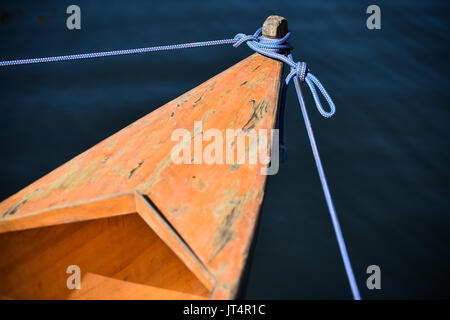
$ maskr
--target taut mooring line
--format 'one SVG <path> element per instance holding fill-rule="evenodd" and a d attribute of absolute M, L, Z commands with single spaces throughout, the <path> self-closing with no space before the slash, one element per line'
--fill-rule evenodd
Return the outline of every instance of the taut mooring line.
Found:
<path fill-rule="evenodd" d="M 86 59 L 103 57 L 124 55 L 155 52 L 160 51 L 165 51 L 181 49 L 201 47 L 220 45 L 231 44 L 235 43 L 236 39 L 225 39 L 223 40 L 216 40 L 190 43 L 151 47 L 131 49 L 108 51 L 89 53 L 59 56 L 24 59 L 5 61 L 0 62 L 0 67 L 11 66 L 16 65 L 31 64 L 52 62 L 74 60 Z"/>

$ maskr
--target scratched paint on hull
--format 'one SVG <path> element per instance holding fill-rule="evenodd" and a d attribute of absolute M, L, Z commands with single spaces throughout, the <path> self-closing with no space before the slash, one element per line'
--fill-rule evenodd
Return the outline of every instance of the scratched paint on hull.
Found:
<path fill-rule="evenodd" d="M 264 192 L 266 177 L 259 172 L 266 165 L 245 163 L 240 165 L 222 164 L 211 165 L 203 164 L 174 164 L 171 160 L 171 151 L 177 142 L 169 140 L 173 131 L 179 127 L 192 131 L 195 121 L 202 121 L 203 130 L 217 128 L 225 135 L 225 129 L 272 129 L 275 124 L 282 72 L 282 63 L 257 54 L 253 54 L 225 71 L 133 123 L 0 203 L 0 224 L 12 219 L 18 219 L 57 207 L 63 208 L 72 204 L 126 192 L 136 191 L 148 197 L 168 222 L 213 276 L 216 284 L 209 298 L 228 299 L 235 296 L 248 253 Z"/>

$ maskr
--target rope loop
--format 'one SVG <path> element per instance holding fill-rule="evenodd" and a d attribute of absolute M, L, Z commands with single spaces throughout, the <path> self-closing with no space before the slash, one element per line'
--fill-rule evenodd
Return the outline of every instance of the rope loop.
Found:
<path fill-rule="evenodd" d="M 333 101 L 319 80 L 313 75 L 309 73 L 306 77 L 305 80 L 309 87 L 314 99 L 317 108 L 323 117 L 329 118 L 333 116 L 335 112 L 335 106 Z M 314 86 L 314 85 L 319 89 L 323 96 L 326 100 L 330 108 L 330 111 L 328 111 L 324 110 Z"/>
<path fill-rule="evenodd" d="M 251 48 L 255 51 L 260 53 L 265 52 L 280 53 L 284 51 L 289 52 L 292 48 L 287 41 L 291 35 L 291 32 L 288 32 L 283 38 L 277 39 L 268 38 L 261 35 L 262 31 L 262 28 L 260 28 L 252 35 L 246 35 L 242 33 L 237 34 L 234 38 L 237 42 L 232 46 L 236 47 L 240 46 L 244 42 Z"/>

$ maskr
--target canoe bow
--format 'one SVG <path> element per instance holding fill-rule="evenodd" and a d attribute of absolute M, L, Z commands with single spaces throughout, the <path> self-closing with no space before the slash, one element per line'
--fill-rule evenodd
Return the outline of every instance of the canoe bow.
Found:
<path fill-rule="evenodd" d="M 262 201 L 267 176 L 261 174 L 259 170 L 268 165 L 256 164 L 174 164 L 170 155 L 177 142 L 170 138 L 175 129 L 182 128 L 193 131 L 194 121 L 202 121 L 203 130 L 214 128 L 223 132 L 227 129 L 269 129 L 275 128 L 282 73 L 282 63 L 256 53 L 126 127 L 0 203 L 0 250 L 2 257 L 0 264 L 0 296 L 13 298 L 146 299 L 235 299 L 247 259 Z M 82 274 L 81 289 L 72 291 L 66 288 L 66 267 L 70 264 L 78 264 Z M 42 270 L 38 274 L 29 270 Z M 147 266 L 153 261 L 154 267 Z M 270 151 L 270 138 L 267 142 Z"/>

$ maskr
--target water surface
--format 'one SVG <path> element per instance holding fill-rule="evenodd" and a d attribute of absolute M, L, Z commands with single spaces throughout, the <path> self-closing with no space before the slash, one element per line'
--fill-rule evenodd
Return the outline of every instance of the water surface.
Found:
<path fill-rule="evenodd" d="M 48 1 L 44 3 L 20 0 L 0 5 L 0 59 L 10 59 L 140 47 L 233 37 L 237 32 L 253 33 L 270 13 L 284 15 L 289 20 L 295 59 L 307 61 L 313 73 L 320 79 L 334 99 L 338 111 L 332 119 L 323 119 L 314 108 L 309 92 L 304 93 L 331 190 L 363 297 L 369 299 L 448 298 L 450 261 L 449 139 L 449 32 L 448 15 L 450 4 L 444 1 L 378 1 L 382 14 L 382 30 L 371 31 L 366 28 L 366 8 L 373 2 L 363 1 L 180 1 L 176 2 L 122 1 L 76 1 L 82 12 L 82 30 L 70 32 L 65 26 L 65 10 L 72 2 Z M 245 46 L 235 49 L 230 46 L 94 60 L 16 67 L 0 70 L 0 151 L 0 198 L 4 199 L 123 127 L 211 77 L 251 54 Z M 287 104 L 286 128 L 288 159 L 277 175 L 269 178 L 245 298 L 346 299 L 351 297 L 295 94 L 291 87 Z M 380 265 L 382 274 L 382 290 L 369 291 L 365 286 L 367 265 Z"/>

